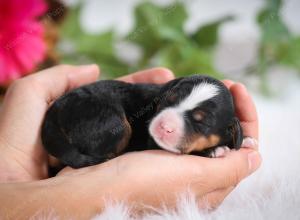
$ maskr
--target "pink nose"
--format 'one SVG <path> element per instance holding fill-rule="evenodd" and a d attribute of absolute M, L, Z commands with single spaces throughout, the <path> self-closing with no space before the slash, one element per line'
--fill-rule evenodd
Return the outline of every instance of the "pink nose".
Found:
<path fill-rule="evenodd" d="M 165 133 L 167 134 L 172 133 L 175 131 L 175 128 L 169 124 L 164 123 L 160 123 L 159 125 L 161 130 Z"/>

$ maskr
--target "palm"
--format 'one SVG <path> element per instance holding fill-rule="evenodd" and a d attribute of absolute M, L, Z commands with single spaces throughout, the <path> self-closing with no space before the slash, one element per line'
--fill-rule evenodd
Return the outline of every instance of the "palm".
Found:
<path fill-rule="evenodd" d="M 14 157 L 18 162 L 16 166 L 19 165 L 24 171 L 22 175 L 26 179 L 39 179 L 47 177 L 47 155 L 42 146 L 39 133 L 44 114 L 47 108 L 47 103 L 38 98 L 38 92 L 34 88 L 30 90 L 23 90 L 22 86 L 17 86 L 9 90 L 3 104 L 2 113 L 0 119 L 0 125 L 1 137 L 5 138 L 4 142 L 5 142 L 6 151 Z M 18 134 L 12 138 L 8 138 L 14 134 Z"/>

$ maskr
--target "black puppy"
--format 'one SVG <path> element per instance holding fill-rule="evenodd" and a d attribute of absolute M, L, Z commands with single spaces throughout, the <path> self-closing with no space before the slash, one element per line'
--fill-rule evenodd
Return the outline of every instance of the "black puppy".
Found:
<path fill-rule="evenodd" d="M 145 84 L 132 84 L 118 81 L 108 80 L 100 81 L 74 90 L 57 99 L 47 112 L 42 128 L 42 141 L 44 146 L 49 153 L 60 160 L 63 164 L 76 168 L 97 164 L 129 151 L 161 148 L 175 153 L 194 154 L 213 157 L 219 156 L 220 152 L 230 148 L 238 149 L 241 144 L 243 135 L 239 120 L 235 117 L 232 96 L 226 87 L 219 81 L 210 77 L 198 75 L 175 79 L 163 85 Z"/>

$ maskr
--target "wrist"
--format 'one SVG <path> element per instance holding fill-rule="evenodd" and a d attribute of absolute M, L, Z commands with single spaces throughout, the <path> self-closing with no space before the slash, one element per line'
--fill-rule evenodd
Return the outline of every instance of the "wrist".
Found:
<path fill-rule="evenodd" d="M 67 178 L 52 178 L 50 179 L 32 182 L 16 183 L 4 183 L 0 184 L 0 219 L 29 219 L 33 217 L 39 218 L 39 216 L 53 216 L 53 218 L 69 219 L 86 219 L 92 217 L 100 211 L 94 207 L 96 205 L 87 200 L 88 196 L 83 192 L 77 191 L 73 188 L 75 184 Z M 101 205 L 101 200 L 97 201 L 97 208 Z"/>
<path fill-rule="evenodd" d="M 38 181 L 36 182 L 10 183 L 4 183 L 0 184 L 0 201 L 1 205 L 0 209 L 1 217 L 4 219 L 29 219 L 30 217 L 38 215 L 39 212 L 43 212 L 50 208 L 54 203 L 54 198 L 56 194 L 52 189 L 47 186 L 46 181 Z"/>
<path fill-rule="evenodd" d="M 59 195 L 55 198 L 59 201 L 59 205 L 57 202 L 55 209 L 60 216 L 67 217 L 82 219 L 87 219 L 91 218 L 100 213 L 103 209 L 105 205 L 105 199 L 109 198 L 116 199 L 117 197 L 117 193 L 115 185 L 116 183 L 116 177 L 114 177 L 112 169 L 106 169 L 106 164 L 100 164 L 100 165 L 73 170 L 63 173 L 53 178 L 53 182 L 50 181 L 51 187 L 55 188 L 55 194 Z"/>

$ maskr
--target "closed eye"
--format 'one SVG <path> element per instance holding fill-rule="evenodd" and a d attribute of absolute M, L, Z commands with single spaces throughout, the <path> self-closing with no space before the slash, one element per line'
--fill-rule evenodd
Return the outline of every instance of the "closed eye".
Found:
<path fill-rule="evenodd" d="M 199 110 L 194 110 L 192 113 L 192 115 L 193 119 L 197 122 L 202 122 L 205 116 L 205 113 L 203 111 Z"/>

